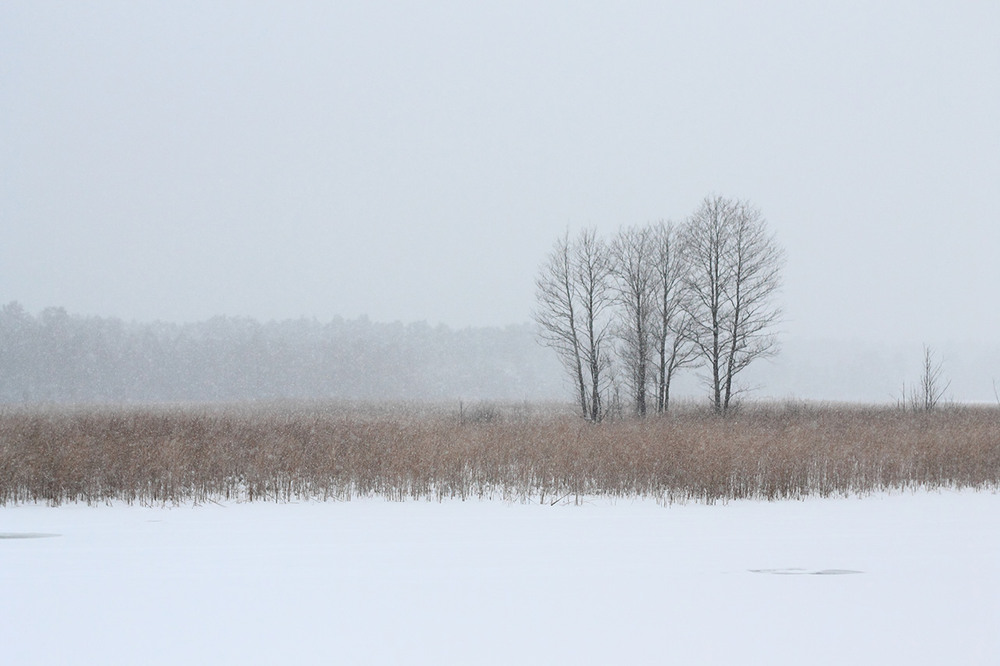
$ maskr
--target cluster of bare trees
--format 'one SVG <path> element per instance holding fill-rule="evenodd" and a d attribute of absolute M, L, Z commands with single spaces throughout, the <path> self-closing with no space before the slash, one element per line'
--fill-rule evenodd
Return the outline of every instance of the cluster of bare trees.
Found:
<path fill-rule="evenodd" d="M 759 211 L 747 202 L 712 195 L 682 224 L 660 223 L 622 228 L 612 240 L 603 240 L 592 228 L 559 238 L 536 277 L 537 306 L 534 315 L 543 342 L 554 349 L 572 376 L 582 416 L 599 422 L 609 411 L 619 409 L 624 391 L 638 416 L 645 417 L 651 407 L 659 413 L 668 410 L 671 382 L 679 368 L 700 365 L 716 412 L 727 412 L 737 391 L 733 379 L 754 360 L 773 354 L 777 345 L 772 329 L 781 313 L 772 300 L 779 285 L 784 256 Z"/>

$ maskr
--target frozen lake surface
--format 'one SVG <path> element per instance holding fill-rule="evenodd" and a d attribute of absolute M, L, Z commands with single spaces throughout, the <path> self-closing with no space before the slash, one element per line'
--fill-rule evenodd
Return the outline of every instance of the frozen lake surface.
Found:
<path fill-rule="evenodd" d="M 293 504 L 241 504 L 164 507 L 65 505 L 0 507 L 0 629 L 4 664 L 332 663 L 373 664 L 681 664 L 997 664 L 1000 657 L 1000 494 L 945 491 L 797 501 L 661 506 L 652 501 L 597 500 L 554 506 L 472 501 L 390 503 L 379 499 Z"/>

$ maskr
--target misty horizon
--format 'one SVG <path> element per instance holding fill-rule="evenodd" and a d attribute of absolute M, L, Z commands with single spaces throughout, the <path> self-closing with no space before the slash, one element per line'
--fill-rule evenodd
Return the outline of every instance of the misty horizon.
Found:
<path fill-rule="evenodd" d="M 601 234 L 662 219 L 683 220 L 711 193 L 748 200 L 759 208 L 787 252 L 781 333 L 785 340 L 893 341 L 901 346 L 990 343 L 1000 325 L 1000 310 L 989 305 L 1000 278 L 1000 202 L 993 194 L 1000 177 L 1000 6 L 976 3 L 916 7 L 905 2 L 817 7 L 787 1 L 751 6 L 721 3 L 546 4 L 518 3 L 376 7 L 367 3 L 70 4 L 56 11 L 36 3 L 9 2 L 0 7 L 0 190 L 0 302 L 19 301 L 33 312 L 49 306 L 124 320 L 194 322 L 219 314 L 270 320 L 367 316 L 376 321 L 425 321 L 457 327 L 503 325 L 530 320 L 536 272 L 553 240 L 567 229 L 596 227 Z"/>
<path fill-rule="evenodd" d="M 30 314 L 60 306 L 72 315 L 191 326 L 221 315 L 261 322 L 358 320 L 444 325 L 455 331 L 526 325 L 536 304 L 534 280 L 556 237 L 588 227 L 607 237 L 623 227 L 688 218 L 709 194 L 747 200 L 759 210 L 788 258 L 775 301 L 783 315 L 774 330 L 783 352 L 747 372 L 753 396 L 887 401 L 917 374 L 923 345 L 936 350 L 958 400 L 993 401 L 993 378 L 1000 378 L 1000 309 L 993 304 L 1000 277 L 1000 123 L 1000 5 L 968 3 L 916 7 L 904 2 L 816 7 L 785 1 L 752 6 L 722 3 L 543 4 L 517 2 L 469 6 L 344 3 L 87 4 L 59 7 L 11 1 L 0 6 L 0 191 L 0 303 L 19 302 Z"/>
<path fill-rule="evenodd" d="M 460 401 L 512 401 L 533 400 L 571 402 L 571 384 L 555 353 L 541 344 L 534 324 L 455 328 L 423 322 L 381 322 L 364 318 L 303 318 L 263 321 L 252 318 L 220 316 L 188 323 L 126 321 L 85 315 L 56 306 L 34 313 L 13 302 L 0 308 L 0 403 L 55 403 L 309 399 Z M 741 401 L 799 401 L 894 405 L 919 381 L 922 346 L 830 340 L 784 340 L 780 354 L 751 366 L 740 381 Z M 931 347 L 949 385 L 944 397 L 945 403 L 995 403 L 1000 353 L 995 346 L 951 345 Z M 682 404 L 708 404 L 702 368 L 686 368 L 677 375 L 674 398 Z"/>

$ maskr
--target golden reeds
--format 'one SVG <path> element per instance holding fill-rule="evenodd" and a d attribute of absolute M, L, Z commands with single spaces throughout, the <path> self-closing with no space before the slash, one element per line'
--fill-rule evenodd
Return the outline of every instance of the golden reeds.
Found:
<path fill-rule="evenodd" d="M 810 495 L 851 494 L 912 487 L 996 487 L 1000 481 L 1000 409 L 955 407 L 924 414 L 877 408 L 803 406 L 746 408 L 724 418 L 689 408 L 664 417 L 590 424 L 561 413 L 491 409 L 489 420 L 435 410 L 397 410 L 385 407 L 312 406 L 203 408 L 8 409 L 0 413 L 0 504 L 27 502 L 105 502 L 173 503 L 182 501 L 336 499 L 376 495 L 393 499 L 493 497 L 516 501 L 549 501 L 593 495 L 709 501 L 745 498 L 794 498 Z"/>

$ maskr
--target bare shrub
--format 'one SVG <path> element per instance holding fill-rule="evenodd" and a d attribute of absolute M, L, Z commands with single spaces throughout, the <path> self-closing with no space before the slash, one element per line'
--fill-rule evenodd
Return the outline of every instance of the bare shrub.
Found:
<path fill-rule="evenodd" d="M 911 405 L 914 410 L 929 412 L 935 410 L 950 385 L 950 381 L 945 381 L 943 377 L 942 362 L 935 360 L 933 352 L 930 347 L 924 345 L 923 352 L 922 371 L 918 385 L 913 391 L 911 397 Z"/>

